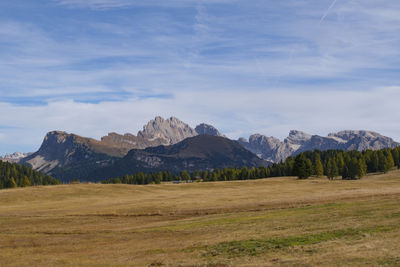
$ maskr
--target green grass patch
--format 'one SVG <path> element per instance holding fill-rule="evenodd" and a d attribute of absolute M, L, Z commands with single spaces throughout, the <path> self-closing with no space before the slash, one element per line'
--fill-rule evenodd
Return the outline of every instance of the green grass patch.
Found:
<path fill-rule="evenodd" d="M 268 213 L 261 215 L 249 215 L 249 211 L 244 213 L 239 216 L 236 214 L 227 214 L 222 218 L 215 218 L 213 215 L 209 216 L 205 216 L 205 219 L 198 219 L 187 221 L 182 223 L 165 226 L 153 227 L 141 230 L 146 232 L 159 231 L 170 231 L 189 230 L 215 226 L 228 225 L 233 224 L 252 223 L 255 221 L 293 216 L 301 216 L 318 213 L 321 213 L 322 208 L 325 212 L 325 213 L 334 209 L 343 207 L 348 206 L 348 203 L 326 203 L 328 204 L 314 205 L 309 205 L 301 207 L 291 208 L 287 208 L 279 209 L 271 211 L 265 211 Z"/>
<path fill-rule="evenodd" d="M 400 212 L 398 212 L 385 216 L 388 218 L 400 218 Z"/>
<path fill-rule="evenodd" d="M 380 259 L 378 262 L 379 265 L 382 266 L 400 266 L 400 257 L 390 257 L 388 258 Z"/>
<path fill-rule="evenodd" d="M 238 241 L 224 242 L 211 246 L 205 247 L 206 251 L 205 255 L 210 256 L 226 255 L 229 257 L 252 256 L 256 256 L 271 250 L 281 249 L 290 247 L 311 245 L 333 240 L 344 238 L 362 238 L 367 234 L 382 233 L 391 231 L 398 228 L 394 226 L 377 226 L 377 227 L 361 229 L 362 228 L 351 228 L 332 231 L 319 233 L 296 236 L 274 238 L 268 239 L 254 239 Z"/>
<path fill-rule="evenodd" d="M 348 205 L 348 203 L 325 203 L 327 204 L 315 205 L 308 205 L 301 207 L 294 208 L 293 210 L 299 210 L 299 211 L 303 210 L 320 209 L 328 209 L 332 208 L 343 207 Z"/>

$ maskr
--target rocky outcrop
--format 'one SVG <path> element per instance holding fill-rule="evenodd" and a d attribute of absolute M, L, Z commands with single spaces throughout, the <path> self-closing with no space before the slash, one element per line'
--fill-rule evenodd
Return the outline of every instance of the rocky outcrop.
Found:
<path fill-rule="evenodd" d="M 215 136 L 226 137 L 218 131 L 214 126 L 203 123 L 197 126 L 196 126 L 195 130 L 198 135 L 208 135 Z"/>
<path fill-rule="evenodd" d="M 161 117 L 156 117 L 155 119 L 150 121 L 147 125 L 143 127 L 143 130 L 138 132 L 138 136 L 150 141 L 157 140 L 160 142 L 160 145 L 168 145 L 175 144 L 189 137 L 192 137 L 197 135 L 196 131 L 187 124 L 174 117 L 165 120 Z"/>
<path fill-rule="evenodd" d="M 279 139 L 272 137 L 267 137 L 263 135 L 259 134 L 255 134 L 250 136 L 249 140 L 248 140 L 244 138 L 240 138 L 238 141 L 240 144 L 261 158 L 264 159 L 274 162 L 279 161 L 277 158 L 278 151 L 281 147 L 281 143 Z"/>
<path fill-rule="evenodd" d="M 17 163 L 24 158 L 25 158 L 33 153 L 26 153 L 16 152 L 12 154 L 7 154 L 3 157 L 0 157 L 0 161 L 8 162 L 13 163 Z"/>
<path fill-rule="evenodd" d="M 187 124 L 174 117 L 168 119 L 164 119 L 161 117 L 156 117 L 155 119 L 148 122 L 143 128 L 143 130 L 138 132 L 136 136 L 132 134 L 126 134 L 122 135 L 115 133 L 111 133 L 101 139 L 102 141 L 110 146 L 118 147 L 126 152 L 125 154 L 132 149 L 144 149 L 148 147 L 153 147 L 161 145 L 170 145 L 175 144 L 189 137 L 192 137 L 197 135 L 196 131 Z"/>
<path fill-rule="evenodd" d="M 250 136 L 249 140 L 242 138 L 238 140 L 244 147 L 256 154 L 261 158 L 275 162 L 284 161 L 287 157 L 292 156 L 305 151 L 322 150 L 320 151 L 333 149 L 340 150 L 356 150 L 361 151 L 369 149 L 373 150 L 377 150 L 385 148 L 392 148 L 400 145 L 392 139 L 370 131 L 344 131 L 337 133 L 332 133 L 325 137 L 307 134 L 303 132 L 292 130 L 289 135 L 282 143 L 279 139 L 272 137 L 268 137 L 258 134 Z"/>

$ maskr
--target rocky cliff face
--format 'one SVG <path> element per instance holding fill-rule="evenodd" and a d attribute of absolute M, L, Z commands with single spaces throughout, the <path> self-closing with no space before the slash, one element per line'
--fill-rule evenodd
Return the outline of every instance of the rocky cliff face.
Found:
<path fill-rule="evenodd" d="M 400 145 L 392 139 L 381 135 L 377 133 L 368 131 L 345 131 L 330 134 L 326 137 L 308 134 L 298 131 L 290 131 L 289 136 L 282 142 L 278 139 L 257 134 L 250 136 L 248 142 L 245 138 L 240 138 L 239 141 L 243 146 L 264 159 L 276 162 L 284 161 L 287 157 L 295 155 L 302 152 L 313 150 L 328 150 L 332 149 L 345 150 L 356 150 L 361 151 L 369 149 L 376 150 L 386 148 L 392 148 Z"/>
<path fill-rule="evenodd" d="M 136 136 L 131 134 L 122 135 L 115 133 L 110 133 L 108 136 L 102 137 L 102 141 L 112 146 L 119 147 L 127 152 L 132 149 L 144 149 L 148 147 L 153 147 L 161 145 L 170 145 L 175 144 L 189 137 L 192 137 L 197 135 L 196 131 L 187 124 L 174 117 L 168 119 L 164 119 L 161 117 L 156 117 L 155 119 L 148 122 L 143 128 L 143 130 L 138 132 Z"/>
<path fill-rule="evenodd" d="M 155 140 L 159 140 L 160 145 L 168 145 L 175 144 L 189 137 L 192 137 L 197 135 L 196 131 L 187 124 L 174 117 L 172 117 L 166 120 L 161 117 L 156 117 L 155 119 L 150 121 L 147 125 L 143 127 L 143 130 L 138 132 L 138 136 L 139 136 L 150 141 Z"/>
<path fill-rule="evenodd" d="M 121 151 L 117 148 L 108 146 L 94 139 L 81 137 L 80 136 L 59 131 L 54 131 L 47 134 L 39 150 L 31 155 L 21 160 L 20 163 L 26 164 L 32 166 L 33 169 L 43 172 L 43 173 L 56 174 L 54 170 L 57 168 L 71 168 L 79 166 L 89 170 L 101 166 L 106 165 L 112 161 L 112 159 L 121 155 Z"/>

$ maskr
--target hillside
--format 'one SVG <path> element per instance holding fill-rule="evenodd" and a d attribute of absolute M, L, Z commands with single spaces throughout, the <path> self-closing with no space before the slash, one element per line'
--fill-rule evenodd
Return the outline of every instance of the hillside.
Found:
<path fill-rule="evenodd" d="M 41 185 L 55 185 L 61 182 L 48 175 L 45 175 L 37 171 L 35 171 L 28 167 L 19 164 L 0 161 L 0 189 L 9 188 L 21 187 Z"/>
<path fill-rule="evenodd" d="M 292 178 L 282 178 L 248 181 L 183 184 L 178 185 L 170 184 L 142 186 L 120 185 L 80 184 L 5 190 L 0 190 L 0 266 L 56 266 L 60 265 L 75 266 L 191 266 L 381 266 L 398 266 L 400 250 L 398 245 L 400 241 L 399 213 L 400 199 L 400 171 L 383 175 L 373 175 L 357 181 L 351 181 L 319 179 L 299 180 Z"/>
<path fill-rule="evenodd" d="M 86 138 L 76 135 L 58 131 L 54 131 L 47 134 L 39 150 L 26 158 L 22 159 L 21 163 L 31 166 L 34 169 L 41 172 L 52 175 L 60 179 L 69 180 L 76 177 L 80 177 L 102 166 L 110 164 L 118 157 L 122 157 L 123 153 L 120 149 L 90 138 Z"/>
<path fill-rule="evenodd" d="M 132 149 L 122 160 L 117 160 L 114 164 L 95 171 L 90 176 L 91 178 L 100 179 L 122 176 L 128 174 L 132 174 L 140 171 L 147 172 L 165 171 L 176 172 L 184 170 L 190 171 L 203 170 L 222 169 L 226 167 L 242 166 L 266 166 L 268 163 L 260 159 L 235 141 L 222 137 L 207 135 L 199 135 L 194 137 L 188 138 L 183 141 L 171 146 L 164 146 L 152 147 L 142 150 Z"/>

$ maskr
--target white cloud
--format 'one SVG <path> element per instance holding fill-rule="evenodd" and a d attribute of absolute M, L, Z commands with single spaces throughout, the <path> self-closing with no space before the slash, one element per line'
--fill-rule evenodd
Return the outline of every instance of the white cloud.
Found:
<path fill-rule="evenodd" d="M 65 11 L 65 7 L 99 9 L 103 12 L 91 12 L 89 16 L 59 17 L 56 26 L 38 23 L 32 18 L 30 23 L 13 16 L 0 19 L 0 91 L 2 95 L 0 110 L 2 124 L 12 126 L 4 130 L 0 145 L 23 143 L 26 148 L 38 147 L 46 131 L 57 129 L 98 138 L 110 131 L 135 132 L 148 120 L 157 115 L 178 117 L 194 126 L 202 121 L 214 124 L 233 138 L 258 132 L 283 138 L 291 128 L 319 134 L 345 129 L 363 129 L 374 130 L 400 139 L 399 119 L 395 116 L 400 89 L 398 80 L 400 43 L 399 9 L 400 2 L 391 0 L 376 1 L 366 0 L 338 1 L 324 18 L 323 23 L 318 24 L 332 1 L 289 1 L 173 0 L 169 1 L 153 0 L 136 1 L 120 0 L 54 0 L 55 8 Z M 108 13 L 108 8 L 149 7 L 142 12 Z M 88 101 L 102 101 L 98 104 L 78 103 L 77 100 Z M 49 105 L 31 106 L 37 99 Z M 155 95 L 169 95 L 174 97 L 147 98 Z M 55 18 L 43 12 L 43 17 Z M 74 14 L 87 11 L 73 10 Z M 22 100 L 18 105 L 9 104 Z"/>
<path fill-rule="evenodd" d="M 103 9 L 114 8 L 118 8 L 130 6 L 132 5 L 132 1 L 126 0 L 58 0 L 59 4 L 71 7 L 90 8 Z"/>
<path fill-rule="evenodd" d="M 213 4 L 218 3 L 233 3 L 239 0 L 170 0 L 166 1 L 152 0 L 55 0 L 61 5 L 73 8 L 83 8 L 100 9 L 125 8 L 135 6 L 151 6 L 182 7 L 189 6 L 199 2 L 204 3 L 209 3 Z"/>
<path fill-rule="evenodd" d="M 169 99 L 129 99 L 123 102 L 104 102 L 97 104 L 78 103 L 71 101 L 55 102 L 45 106 L 27 107 L 15 106 L 4 103 L 0 105 L 0 119 L 3 124 L 15 126 L 7 131 L 7 135 L 0 142 L 0 143 L 17 144 L 24 144 L 32 149 L 38 148 L 46 132 L 53 130 L 63 130 L 85 136 L 98 138 L 112 131 L 123 133 L 127 132 L 136 133 L 149 120 L 158 115 L 166 117 L 176 116 L 194 127 L 199 123 L 204 122 L 213 124 L 231 138 L 236 138 L 253 133 L 257 133 L 284 138 L 291 129 L 301 130 L 314 134 L 325 135 L 329 133 L 345 129 L 357 129 L 373 130 L 400 140 L 400 135 L 397 127 L 400 123 L 400 119 L 397 115 L 397 102 L 400 97 L 400 87 L 386 87 L 373 90 L 356 92 L 352 91 L 305 91 L 287 90 L 263 91 L 256 93 L 247 93 L 236 91 L 217 90 L 213 92 L 176 92 L 175 98 Z"/>

